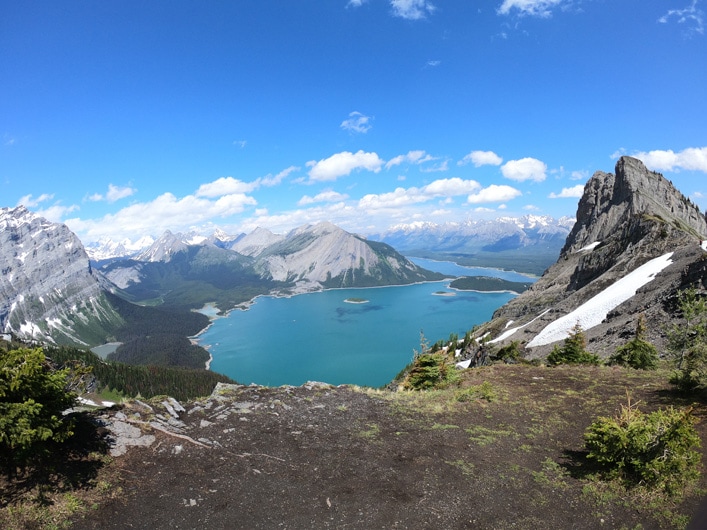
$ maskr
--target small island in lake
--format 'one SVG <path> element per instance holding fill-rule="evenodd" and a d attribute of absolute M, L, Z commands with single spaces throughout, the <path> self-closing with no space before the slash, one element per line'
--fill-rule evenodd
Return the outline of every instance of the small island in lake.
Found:
<path fill-rule="evenodd" d="M 370 301 L 362 298 L 358 298 L 352 297 L 344 300 L 345 303 L 360 304 L 367 303 Z"/>
<path fill-rule="evenodd" d="M 437 291 L 433 293 L 433 295 L 438 296 L 456 296 L 456 293 L 447 291 Z"/>
<path fill-rule="evenodd" d="M 450 288 L 461 290 L 470 290 L 486 292 L 511 291 L 520 294 L 529 288 L 533 282 L 514 282 L 495 277 L 477 276 L 470 276 L 468 277 L 461 277 L 454 280 L 450 283 Z"/>

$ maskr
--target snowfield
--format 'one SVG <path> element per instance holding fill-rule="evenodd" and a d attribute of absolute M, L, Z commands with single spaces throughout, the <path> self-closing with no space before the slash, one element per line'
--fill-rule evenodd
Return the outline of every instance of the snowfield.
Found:
<path fill-rule="evenodd" d="M 584 331 L 601 323 L 610 311 L 635 295 L 637 290 L 655 278 L 655 276 L 672 263 L 672 251 L 646 263 L 610 286 L 568 314 L 547 325 L 526 347 L 535 347 L 549 344 L 568 338 L 573 327 L 578 323 Z"/>

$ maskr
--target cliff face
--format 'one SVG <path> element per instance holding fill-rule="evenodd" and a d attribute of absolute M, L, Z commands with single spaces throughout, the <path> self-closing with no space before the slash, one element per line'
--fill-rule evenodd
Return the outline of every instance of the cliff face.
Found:
<path fill-rule="evenodd" d="M 114 326 L 120 323 L 121 319 L 106 300 L 98 276 L 92 271 L 88 257 L 80 241 L 65 225 L 52 223 L 22 207 L 0 209 L 0 330 L 6 333 L 13 333 L 27 339 L 38 339 L 61 343 L 84 345 L 94 337 L 96 344 L 101 342 Z"/>
<path fill-rule="evenodd" d="M 559 259 L 532 288 L 498 310 L 484 328 L 501 344 L 516 340 L 529 347 L 531 357 L 542 357 L 562 338 L 562 334 L 549 334 L 545 329 L 562 319 L 570 326 L 579 322 L 585 329 L 591 351 L 608 356 L 623 339 L 632 337 L 638 315 L 642 312 L 647 319 L 651 340 L 662 348 L 665 334 L 676 291 L 687 286 L 707 282 L 707 254 L 700 244 L 707 238 L 707 223 L 703 214 L 661 175 L 650 171 L 637 159 L 623 157 L 617 162 L 615 174 L 596 172 L 587 183 L 577 209 L 577 220 L 566 240 Z"/>

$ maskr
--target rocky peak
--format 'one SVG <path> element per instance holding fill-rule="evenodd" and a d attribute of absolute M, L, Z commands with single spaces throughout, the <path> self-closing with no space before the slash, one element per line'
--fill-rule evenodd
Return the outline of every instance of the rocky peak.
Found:
<path fill-rule="evenodd" d="M 707 287 L 707 255 L 703 242 L 707 237 L 707 222 L 697 207 L 660 174 L 648 170 L 640 160 L 624 156 L 616 164 L 615 174 L 598 171 L 588 180 L 578 206 L 576 223 L 567 238 L 559 259 L 530 289 L 498 310 L 481 331 L 490 333 L 495 344 L 516 340 L 525 345 L 533 357 L 541 357 L 550 351 L 554 343 L 563 340 L 564 329 L 578 323 L 584 327 L 590 350 L 601 355 L 609 355 L 632 334 L 639 313 L 643 314 L 648 324 L 650 340 L 660 348 L 665 344 L 664 331 L 672 319 L 670 305 L 678 290 L 696 283 Z M 562 333 L 550 334 L 549 330 L 563 329 Z"/>
<path fill-rule="evenodd" d="M 575 224 L 566 241 L 562 254 L 570 253 L 596 242 L 601 242 L 633 229 L 639 218 L 649 216 L 675 225 L 699 237 L 707 236 L 707 223 L 697 207 L 682 195 L 672 184 L 660 174 L 648 170 L 640 160 L 630 157 L 621 157 L 616 165 L 615 174 L 598 171 L 590 179 L 585 186 L 584 193 L 579 202 Z"/>
<path fill-rule="evenodd" d="M 109 320 L 113 322 L 119 318 L 105 300 L 99 278 L 92 269 L 88 257 L 81 242 L 64 224 L 53 223 L 23 207 L 0 209 L 0 331 L 14 333 L 22 338 L 46 340 L 63 343 L 84 344 L 79 338 L 78 327 L 82 328 L 84 337 L 94 332 L 99 335 Z M 93 320 L 85 315 L 100 315 Z"/>

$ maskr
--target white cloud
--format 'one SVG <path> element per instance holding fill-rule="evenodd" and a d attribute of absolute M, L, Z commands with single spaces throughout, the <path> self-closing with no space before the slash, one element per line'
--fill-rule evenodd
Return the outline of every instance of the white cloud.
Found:
<path fill-rule="evenodd" d="M 360 7 L 364 2 L 365 4 L 366 0 L 349 0 L 346 7 L 355 7 L 353 8 Z"/>
<path fill-rule="evenodd" d="M 339 193 L 332 190 L 328 190 L 320 193 L 312 197 L 306 195 L 301 198 L 298 202 L 299 206 L 322 202 L 340 202 L 348 199 L 348 195 Z"/>
<path fill-rule="evenodd" d="M 376 173 L 380 171 L 385 162 L 374 152 L 366 152 L 359 150 L 356 154 L 346 151 L 335 154 L 326 159 L 318 161 L 309 161 L 306 165 L 312 169 L 308 172 L 311 182 L 322 181 L 332 181 L 342 176 L 348 175 L 354 170 L 361 169 L 365 169 Z"/>
<path fill-rule="evenodd" d="M 349 118 L 345 120 L 341 123 L 340 127 L 345 130 L 356 133 L 366 133 L 373 127 L 370 123 L 371 118 L 357 111 L 349 113 Z"/>
<path fill-rule="evenodd" d="M 545 18 L 550 17 L 552 8 L 567 2 L 567 0 L 504 0 L 496 13 L 503 15 L 509 15 L 513 9 L 517 10 L 518 14 L 522 16 L 537 16 Z"/>
<path fill-rule="evenodd" d="M 400 187 L 394 191 L 382 194 L 368 194 L 361 198 L 358 204 L 359 208 L 367 211 L 388 208 L 400 208 L 400 207 L 428 201 L 429 197 L 425 196 L 418 188 L 413 188 L 407 189 Z"/>
<path fill-rule="evenodd" d="M 201 185 L 196 192 L 196 197 L 203 197 L 212 198 L 235 193 L 251 193 L 257 186 L 256 182 L 247 183 L 229 176 L 227 177 L 222 177 L 209 183 Z"/>
<path fill-rule="evenodd" d="M 272 187 L 278 185 L 287 177 L 292 173 L 300 170 L 300 168 L 296 166 L 291 166 L 274 175 L 269 174 L 256 180 L 259 186 Z"/>
<path fill-rule="evenodd" d="M 456 177 L 454 178 L 436 180 L 421 188 L 413 187 L 407 189 L 400 187 L 392 192 L 381 194 L 368 194 L 359 200 L 359 208 L 365 211 L 394 208 L 415 204 L 423 203 L 439 197 L 450 197 L 472 193 L 478 190 L 481 186 L 478 182 L 471 180 L 466 180 Z"/>
<path fill-rule="evenodd" d="M 420 171 L 424 173 L 437 172 L 441 172 L 448 171 L 449 160 L 445 160 L 440 163 L 433 165 L 420 168 Z"/>
<path fill-rule="evenodd" d="M 385 165 L 386 169 L 390 169 L 391 167 L 399 165 L 405 162 L 412 164 L 420 164 L 428 161 L 435 160 L 435 158 L 428 154 L 423 150 L 411 150 L 406 154 L 397 156 L 389 160 Z"/>
<path fill-rule="evenodd" d="M 247 144 L 247 141 L 245 140 L 235 140 L 231 143 L 236 147 L 237 147 L 241 149 L 245 148 Z"/>
<path fill-rule="evenodd" d="M 587 180 L 589 177 L 589 172 L 585 170 L 575 170 L 577 171 L 572 171 L 570 177 L 571 180 Z"/>
<path fill-rule="evenodd" d="M 64 206 L 56 204 L 45 209 L 34 211 L 39 215 L 45 218 L 50 221 L 58 223 L 61 222 L 64 216 L 79 209 L 78 205 Z"/>
<path fill-rule="evenodd" d="M 230 176 L 226 177 L 221 177 L 209 183 L 203 184 L 199 187 L 195 194 L 198 197 L 203 197 L 212 198 L 230 194 L 249 193 L 261 187 L 272 187 L 278 185 L 288 176 L 301 168 L 295 166 L 291 166 L 275 175 L 269 174 L 263 177 L 260 177 L 251 182 L 245 182 Z"/>
<path fill-rule="evenodd" d="M 578 185 L 568 188 L 563 188 L 559 194 L 553 192 L 548 195 L 548 197 L 553 199 L 558 198 L 581 198 L 583 194 L 584 190 L 584 185 Z"/>
<path fill-rule="evenodd" d="M 434 5 L 427 0 L 390 0 L 394 16 L 395 16 L 409 20 L 417 20 L 425 18 L 429 14 L 433 13 L 436 9 Z"/>
<path fill-rule="evenodd" d="M 29 209 L 34 208 L 43 202 L 54 199 L 54 194 L 41 194 L 41 195 L 35 199 L 33 199 L 32 194 L 25 195 L 18 200 L 17 206 L 22 205 Z"/>
<path fill-rule="evenodd" d="M 122 187 L 109 184 L 109 188 L 106 196 L 106 200 L 110 203 L 116 202 L 116 201 L 133 195 L 137 191 L 133 188 L 128 186 Z"/>
<path fill-rule="evenodd" d="M 215 200 L 189 195 L 179 199 L 170 193 L 164 193 L 150 202 L 136 203 L 126 207 L 113 214 L 109 214 L 98 220 L 67 219 L 65 223 L 73 230 L 81 235 L 85 234 L 90 242 L 104 236 L 119 238 L 141 236 L 146 234 L 159 235 L 166 230 L 185 230 L 192 226 L 208 222 L 215 217 L 223 218 L 243 212 L 246 207 L 257 204 L 255 199 L 242 193 L 235 193 L 224 195 Z"/>
<path fill-rule="evenodd" d="M 470 204 L 475 204 L 495 202 L 502 202 L 510 200 L 522 195 L 522 192 L 510 186 L 504 185 L 495 185 L 495 184 L 487 187 L 474 194 L 469 195 L 467 201 Z"/>
<path fill-rule="evenodd" d="M 670 10 L 657 21 L 660 23 L 668 23 L 671 19 L 675 20 L 680 24 L 690 24 L 691 26 L 688 31 L 688 33 L 704 33 L 704 14 L 702 10 L 697 7 L 698 0 L 692 0 L 692 2 L 689 6 L 682 9 L 674 9 Z"/>
<path fill-rule="evenodd" d="M 463 157 L 458 163 L 458 165 L 465 165 L 471 162 L 476 167 L 480 167 L 484 165 L 492 165 L 499 166 L 504 160 L 498 155 L 492 151 L 483 151 L 477 150 L 471 152 Z"/>
<path fill-rule="evenodd" d="M 445 179 L 441 179 L 434 181 L 423 188 L 424 192 L 425 193 L 435 197 L 443 196 L 448 197 L 473 193 L 482 187 L 479 183 L 473 180 L 464 180 L 455 176 L 454 178 Z"/>
<path fill-rule="evenodd" d="M 528 204 L 528 205 L 523 206 L 523 210 L 530 211 L 536 211 L 540 210 L 540 208 L 532 204 Z"/>
<path fill-rule="evenodd" d="M 707 172 L 707 147 L 699 148 L 687 148 L 677 153 L 671 150 L 655 150 L 647 152 L 637 152 L 630 155 L 643 161 L 646 166 L 655 171 L 671 171 L 671 172 L 683 170 Z M 615 155 L 619 154 L 618 151 Z"/>
<path fill-rule="evenodd" d="M 501 171 L 504 176 L 509 179 L 520 182 L 531 180 L 537 182 L 545 181 L 547 168 L 546 164 L 539 160 L 527 157 L 522 159 L 509 161 L 501 167 Z"/>

